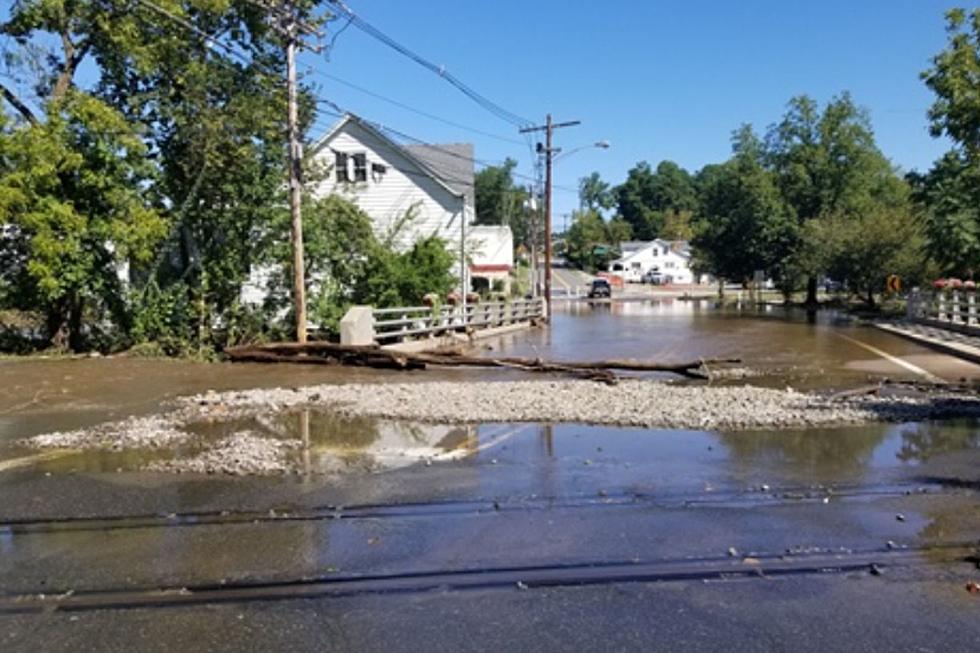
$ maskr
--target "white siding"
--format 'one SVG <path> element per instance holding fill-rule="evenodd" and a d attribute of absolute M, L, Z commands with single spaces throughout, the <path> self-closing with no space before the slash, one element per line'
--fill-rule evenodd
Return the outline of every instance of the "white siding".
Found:
<path fill-rule="evenodd" d="M 513 236 L 509 226 L 475 226 L 468 230 L 467 237 L 467 244 L 468 252 L 472 265 L 476 266 L 485 265 L 504 265 L 512 267 L 514 263 L 513 250 Z"/>
<path fill-rule="evenodd" d="M 353 121 L 348 121 L 323 144 L 316 156 L 317 162 L 330 170 L 330 174 L 316 190 L 316 194 L 323 196 L 336 193 L 354 202 L 373 219 L 376 234 L 381 238 L 387 237 L 406 213 L 414 208 L 417 217 L 400 229 L 393 243 L 398 249 L 408 249 L 419 238 L 436 235 L 446 240 L 449 248 L 454 252 L 459 250 L 462 219 L 472 220 L 472 208 L 465 205 L 463 198 L 456 196 L 395 147 L 377 137 Z M 352 154 L 365 151 L 367 158 L 367 181 L 358 183 L 338 182 L 334 168 L 336 151 Z M 372 164 L 382 164 L 386 170 L 382 175 L 372 174 Z"/>

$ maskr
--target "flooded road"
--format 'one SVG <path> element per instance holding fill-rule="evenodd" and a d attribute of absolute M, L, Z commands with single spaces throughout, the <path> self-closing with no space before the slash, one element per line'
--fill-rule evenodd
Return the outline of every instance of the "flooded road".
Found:
<path fill-rule="evenodd" d="M 514 423 L 422 425 L 297 408 L 239 418 L 202 420 L 192 426 L 194 438 L 174 449 L 70 453 L 3 466 L 38 454 L 16 443 L 25 436 L 156 411 L 168 398 L 209 390 L 434 378 L 368 370 L 99 359 L 72 361 L 2 361 L 0 369 L 0 650 L 486 650 L 679 650 L 975 650 L 980 641 L 979 599 L 964 588 L 980 576 L 975 560 L 980 539 L 980 427 L 974 419 L 795 430 L 705 431 Z M 849 388 L 877 375 L 911 379 L 922 375 L 840 336 L 865 344 L 927 373 L 949 379 L 976 374 L 976 368 L 832 316 L 733 316 L 694 303 L 577 304 L 556 316 L 552 330 L 513 335 L 492 343 L 495 352 L 569 359 L 737 356 L 765 373 L 746 382 L 816 388 Z M 283 452 L 295 473 L 244 477 L 144 470 L 149 465 L 197 455 L 204 447 L 242 434 L 290 445 Z M 519 372 L 432 372 L 440 380 L 524 378 Z"/>

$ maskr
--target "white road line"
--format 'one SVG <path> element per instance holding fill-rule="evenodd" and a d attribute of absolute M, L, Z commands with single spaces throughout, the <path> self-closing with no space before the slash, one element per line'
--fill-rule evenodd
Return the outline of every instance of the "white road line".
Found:
<path fill-rule="evenodd" d="M 933 382 L 940 383 L 946 382 L 939 377 L 917 366 L 881 350 L 873 346 L 837 332 L 833 332 L 838 336 L 875 354 L 901 367 Z"/>

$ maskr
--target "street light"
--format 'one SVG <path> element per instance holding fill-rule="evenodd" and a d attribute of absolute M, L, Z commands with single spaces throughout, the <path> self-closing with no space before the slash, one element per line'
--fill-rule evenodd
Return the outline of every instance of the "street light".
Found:
<path fill-rule="evenodd" d="M 558 148 L 559 154 L 554 157 L 554 162 L 567 157 L 575 153 L 583 150 L 592 148 L 605 149 L 609 149 L 611 145 L 608 140 L 601 140 L 592 144 L 580 146 L 566 152 L 562 153 L 560 148 Z"/>
<path fill-rule="evenodd" d="M 560 148 L 552 148 L 550 142 L 550 131 L 548 146 L 537 148 L 545 156 L 547 176 L 546 186 L 545 247 L 545 298 L 549 323 L 551 319 L 551 288 L 552 270 L 551 245 L 552 237 L 551 204 L 552 172 L 553 164 L 559 160 L 568 157 L 577 152 L 587 149 L 595 148 L 600 149 L 609 149 L 610 143 L 606 140 L 601 140 L 589 145 L 580 146 L 566 152 L 562 153 Z"/>

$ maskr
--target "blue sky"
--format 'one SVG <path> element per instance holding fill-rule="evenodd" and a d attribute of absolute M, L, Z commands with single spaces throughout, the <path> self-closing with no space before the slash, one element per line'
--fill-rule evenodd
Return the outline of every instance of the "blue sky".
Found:
<path fill-rule="evenodd" d="M 635 162 L 671 159 L 691 170 L 728 158 L 730 132 L 746 121 L 761 131 L 779 119 L 790 96 L 806 93 L 822 102 L 847 89 L 869 111 L 881 150 L 902 169 L 926 169 L 949 145 L 928 135 L 926 112 L 933 98 L 918 77 L 945 42 L 943 13 L 954 4 L 929 0 L 825 0 L 808 2 L 785 0 L 608 0 L 604 2 L 504 0 L 478 2 L 474 0 L 347 0 L 348 5 L 368 22 L 430 60 L 443 65 L 470 86 L 516 114 L 541 121 L 549 110 L 557 120 L 580 119 L 583 125 L 557 132 L 557 144 L 568 149 L 605 139 L 613 145 L 609 150 L 585 149 L 560 162 L 556 170 L 556 184 L 575 188 L 578 178 L 596 169 L 611 183 L 620 183 Z M 481 108 L 438 77 L 352 27 L 338 36 L 329 61 L 322 55 L 304 54 L 302 63 L 424 111 L 519 142 L 514 128 Z M 425 140 L 435 142 L 472 141 L 479 159 L 495 163 L 511 155 L 525 174 L 531 171 L 529 147 L 464 131 L 409 112 L 317 75 L 308 76 L 324 96 L 363 116 Z M 559 190 L 555 195 L 556 214 L 576 208 L 576 194 Z"/>

